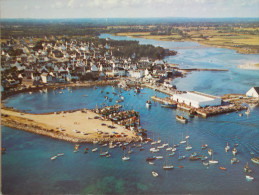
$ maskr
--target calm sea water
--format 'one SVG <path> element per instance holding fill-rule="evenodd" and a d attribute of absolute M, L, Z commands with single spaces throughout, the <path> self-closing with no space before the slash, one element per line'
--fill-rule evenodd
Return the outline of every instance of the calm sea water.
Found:
<path fill-rule="evenodd" d="M 175 156 L 169 158 L 168 162 L 174 164 L 175 170 L 165 171 L 161 168 L 166 160 L 155 160 L 155 165 L 151 165 L 145 162 L 145 158 L 152 155 L 149 151 L 150 145 L 144 145 L 144 152 L 134 147 L 134 153 L 130 155 L 131 160 L 124 163 L 121 159 L 123 152 L 121 148 L 111 149 L 111 158 L 101 158 L 98 153 L 90 152 L 84 155 L 83 150 L 86 146 L 90 149 L 96 146 L 89 144 L 80 144 L 80 152 L 73 154 L 74 144 L 37 135 L 2 126 L 2 145 L 7 148 L 7 154 L 2 156 L 2 179 L 3 193 L 12 194 L 102 194 L 106 193 L 115 194 L 179 194 L 183 193 L 202 194 L 257 194 L 259 188 L 258 167 L 250 161 L 252 151 L 255 156 L 259 156 L 259 107 L 252 107 L 250 116 L 239 117 L 238 113 L 233 113 L 211 117 L 206 119 L 196 117 L 190 120 L 188 124 L 178 123 L 175 119 L 176 114 L 188 115 L 184 111 L 161 108 L 160 104 L 153 102 L 151 109 L 145 108 L 145 103 L 155 92 L 150 89 L 142 89 L 141 94 L 136 95 L 133 90 L 129 91 L 123 91 L 121 95 L 125 96 L 124 108 L 138 110 L 141 115 L 141 125 L 148 130 L 148 135 L 152 138 L 154 133 L 156 139 L 160 135 L 163 141 L 169 139 L 171 145 L 173 140 L 178 143 L 187 133 L 190 137 L 189 142 L 193 147 L 192 151 L 186 152 L 184 146 L 180 146 Z M 110 92 L 108 96 L 113 98 L 113 102 L 107 104 L 114 104 L 119 97 L 110 93 L 119 92 L 118 88 L 109 86 L 94 88 L 65 88 L 62 95 L 58 91 L 48 90 L 48 93 L 19 94 L 6 100 L 5 105 L 33 113 L 37 113 L 84 108 L 92 108 L 103 103 L 105 94 L 100 91 Z M 175 81 L 178 88 L 196 90 L 214 94 L 232 93 L 233 92 L 242 93 L 245 88 L 250 88 L 249 82 L 259 85 L 258 76 L 254 71 L 240 71 L 233 65 L 229 65 L 232 71 L 225 73 L 195 72 L 190 74 L 185 78 Z M 200 161 L 192 162 L 187 159 L 181 161 L 177 161 L 179 153 L 188 157 L 193 151 L 208 155 L 206 151 L 201 150 L 201 143 L 207 143 L 214 151 L 214 159 L 219 160 L 219 165 L 205 167 Z M 241 160 L 239 164 L 231 165 L 230 160 L 233 156 L 231 152 L 225 153 L 224 148 L 227 141 L 232 148 L 235 143 L 239 143 L 237 159 Z M 246 182 L 243 167 L 248 162 L 253 171 L 251 175 L 257 178 L 252 182 Z M 49 158 L 58 152 L 66 154 L 52 162 Z M 202 66 L 200 57 L 193 55 L 193 61 Z M 151 175 L 152 169 L 159 173 L 159 177 L 155 178 Z M 166 156 L 166 152 L 163 150 L 156 154 Z M 158 45 L 167 43 L 150 40 Z M 236 59 L 230 58 L 229 62 L 223 60 L 225 65 Z M 227 167 L 227 171 L 220 170 L 219 166 Z M 233 79 L 225 80 L 224 74 Z M 174 55 L 167 60 L 173 60 Z M 183 164 L 183 169 L 177 168 Z M 185 53 L 190 49 L 183 49 Z M 230 50 L 225 50 L 230 53 L 234 52 Z M 158 93 L 161 98 L 164 94 Z M 208 50 L 204 49 L 202 54 Z M 217 53 L 218 48 L 214 48 Z"/>

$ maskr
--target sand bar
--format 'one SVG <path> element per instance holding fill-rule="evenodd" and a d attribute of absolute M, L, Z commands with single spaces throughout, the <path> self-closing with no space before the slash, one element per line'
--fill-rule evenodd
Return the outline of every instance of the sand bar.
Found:
<path fill-rule="evenodd" d="M 139 137 L 133 132 L 124 128 L 124 127 L 117 124 L 113 124 L 112 121 L 97 119 L 93 118 L 99 115 L 89 110 L 81 110 L 65 112 L 42 114 L 31 114 L 17 111 L 2 107 L 1 113 L 2 115 L 1 120 L 3 125 L 14 128 L 20 129 L 31 132 L 52 137 L 55 138 L 73 142 L 91 142 L 95 140 L 104 141 L 138 141 Z M 114 129 L 109 128 L 108 125 L 111 125 L 115 127 Z M 114 137 L 116 131 L 117 135 L 122 135 L 119 137 Z M 105 126 L 101 124 L 106 124 Z"/>

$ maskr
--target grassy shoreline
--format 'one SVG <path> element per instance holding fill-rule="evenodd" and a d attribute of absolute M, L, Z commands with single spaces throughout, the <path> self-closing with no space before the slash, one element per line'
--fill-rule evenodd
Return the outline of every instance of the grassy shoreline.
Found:
<path fill-rule="evenodd" d="M 259 40 L 253 43 L 251 43 L 254 39 L 255 38 L 251 36 L 247 36 L 247 40 L 243 39 L 240 38 L 242 38 L 241 34 L 238 38 L 238 36 L 232 40 L 228 40 L 229 38 L 227 36 L 219 38 L 218 37 L 220 36 L 213 35 L 216 37 L 206 39 L 202 38 L 199 38 L 195 36 L 191 36 L 191 38 L 182 37 L 178 35 L 152 35 L 151 36 L 149 32 L 134 33 L 136 32 L 125 32 L 121 33 L 116 33 L 113 35 L 120 36 L 127 36 L 135 38 L 139 38 L 150 39 L 161 41 L 174 41 L 179 42 L 188 41 L 197 42 L 201 45 L 206 46 L 211 46 L 221 48 L 225 48 L 234 50 L 239 53 L 244 54 L 259 54 L 259 49 L 255 49 L 251 47 L 257 47 L 259 44 Z M 236 44 L 240 41 L 240 45 Z M 250 45 L 247 43 L 250 42 Z M 235 44 L 237 45 L 232 45 Z"/>

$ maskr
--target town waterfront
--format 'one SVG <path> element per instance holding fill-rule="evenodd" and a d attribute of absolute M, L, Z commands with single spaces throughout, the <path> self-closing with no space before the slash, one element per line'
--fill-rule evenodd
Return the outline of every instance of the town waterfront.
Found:
<path fill-rule="evenodd" d="M 251 156 L 259 156 L 259 107 L 251 107 L 251 115 L 241 117 L 236 113 L 232 113 L 210 117 L 206 119 L 197 117 L 190 119 L 188 124 L 181 124 L 175 120 L 176 114 L 182 114 L 187 116 L 187 112 L 162 108 L 160 104 L 153 102 L 152 107 L 148 110 L 144 103 L 156 92 L 150 89 L 144 88 L 140 94 L 135 94 L 134 90 L 121 92 L 125 99 L 122 104 L 125 109 L 133 109 L 140 112 L 142 127 L 148 130 L 148 137 L 155 135 L 155 140 L 159 136 L 164 143 L 165 138 L 171 142 L 179 143 L 183 135 L 190 135 L 189 142 L 193 147 L 192 151 L 185 152 L 185 144 L 176 149 L 181 151 L 181 155 L 186 155 L 187 159 L 181 161 L 177 160 L 179 155 L 178 150 L 174 157 L 169 157 L 169 162 L 175 166 L 174 170 L 168 171 L 163 171 L 164 159 L 157 159 L 154 165 L 150 165 L 145 161 L 146 157 L 154 155 L 149 152 L 150 144 L 145 144 L 143 152 L 133 147 L 134 153 L 130 154 L 131 160 L 124 163 L 121 159 L 123 154 L 122 148 L 110 149 L 111 158 L 99 157 L 99 152 L 84 154 L 83 149 L 87 146 L 90 150 L 96 146 L 92 144 L 81 144 L 78 153 L 73 153 L 74 144 L 13 129 L 2 126 L 2 145 L 7 148 L 7 153 L 2 156 L 2 185 L 4 194 L 61 194 L 65 193 L 100 194 L 108 193 L 133 194 L 139 193 L 152 194 L 177 194 L 181 193 L 204 194 L 258 194 L 258 166 L 250 162 Z M 221 95 L 227 93 L 245 93 L 250 87 L 259 85 L 259 76 L 258 71 L 240 70 L 235 66 L 244 61 L 258 61 L 259 55 L 243 55 L 227 49 L 198 47 L 190 49 L 179 49 L 177 56 L 168 57 L 166 60 L 171 63 L 178 63 L 188 67 L 198 67 L 229 68 L 229 72 L 192 72 L 184 78 L 178 78 L 174 82 L 180 90 L 195 90 L 216 95 Z M 119 88 L 107 86 L 94 88 L 73 87 L 71 94 L 66 87 L 63 94 L 57 94 L 53 89 L 49 89 L 47 93 L 36 92 L 31 94 L 27 93 L 16 95 L 5 100 L 5 105 L 14 107 L 16 109 L 32 113 L 41 113 L 84 108 L 91 109 L 101 105 L 104 101 L 104 95 L 101 91 L 110 92 L 109 97 L 115 97 L 111 92 L 119 92 Z M 188 158 L 192 152 L 199 152 L 208 156 L 207 150 L 201 150 L 201 144 L 208 143 L 208 148 L 212 148 L 214 152 L 214 159 L 219 161 L 219 165 L 205 166 L 199 161 L 189 162 Z M 224 148 L 227 141 L 232 149 L 236 143 L 238 152 L 237 157 L 241 163 L 231 165 L 230 160 L 233 156 L 231 152 L 225 153 Z M 255 177 L 254 182 L 247 182 L 242 168 L 248 162 L 253 171 L 251 175 Z M 142 43 L 163 46 L 169 42 L 157 41 L 143 39 Z M 178 43 L 170 42 L 171 44 L 179 44 L 175 47 L 199 46 L 195 43 Z M 49 160 L 52 155 L 58 153 L 66 154 L 54 161 Z M 153 169 L 159 174 L 159 178 L 154 178 L 151 173 Z M 166 156 L 165 149 L 155 155 Z M 227 167 L 226 171 L 220 170 L 219 166 Z M 167 96 L 157 92 L 158 97 Z M 116 97 L 112 102 L 107 103 L 111 105 L 115 103 Z M 116 37 L 121 40 L 126 37 Z M 103 39 L 109 35 L 102 35 Z M 185 168 L 178 168 L 181 164 Z M 84 97 L 85 93 L 89 97 Z"/>

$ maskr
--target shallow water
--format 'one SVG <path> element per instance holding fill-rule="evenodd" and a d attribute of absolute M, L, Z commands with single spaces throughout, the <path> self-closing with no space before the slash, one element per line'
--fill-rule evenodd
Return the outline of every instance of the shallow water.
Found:
<path fill-rule="evenodd" d="M 53 194 L 64 193 L 125 193 L 129 194 L 142 193 L 154 194 L 197 193 L 218 193 L 255 194 L 258 190 L 258 180 L 248 183 L 242 170 L 247 161 L 253 171 L 252 176 L 258 176 L 258 166 L 252 164 L 250 152 L 254 152 L 257 157 L 259 153 L 259 141 L 258 137 L 259 125 L 259 107 L 253 109 L 250 116 L 239 117 L 237 113 L 231 113 L 227 115 L 221 115 L 205 119 L 196 117 L 190 120 L 189 124 L 181 124 L 174 119 L 176 114 L 188 114 L 183 111 L 161 108 L 160 104 L 153 102 L 151 109 L 145 108 L 145 101 L 155 94 L 152 89 L 143 89 L 140 94 L 136 95 L 133 90 L 129 91 L 123 91 L 122 94 L 125 98 L 124 108 L 140 110 L 142 126 L 148 130 L 148 135 L 152 138 L 154 133 L 156 139 L 159 134 L 163 141 L 169 139 L 171 145 L 173 138 L 176 144 L 182 139 L 182 135 L 190 135 L 189 143 L 194 147 L 192 151 L 186 152 L 183 145 L 179 147 L 180 154 L 188 156 L 194 151 L 203 153 L 207 155 L 207 151 L 201 151 L 201 143 L 207 143 L 215 152 L 214 159 L 219 160 L 219 166 L 227 167 L 227 171 L 220 170 L 217 165 L 206 168 L 200 161 L 191 162 L 187 159 L 181 161 L 177 160 L 179 153 L 169 158 L 169 163 L 173 163 L 176 169 L 169 171 L 164 171 L 162 167 L 165 161 L 164 159 L 156 160 L 153 166 L 145 162 L 145 158 L 152 155 L 149 151 L 150 145 L 144 145 L 144 152 L 135 147 L 130 161 L 124 163 L 121 159 L 123 152 L 121 148 L 111 149 L 111 158 L 101 158 L 98 153 L 90 152 L 86 154 L 82 153 L 85 147 L 91 149 L 96 146 L 89 144 L 81 144 L 79 153 L 73 153 L 74 144 L 56 140 L 2 126 L 2 143 L 8 150 L 2 159 L 3 193 L 20 193 L 24 194 L 47 193 Z M 92 108 L 104 102 L 105 93 L 100 93 L 110 91 L 109 97 L 113 97 L 112 105 L 119 97 L 114 95 L 110 92 L 119 92 L 118 88 L 108 86 L 95 88 L 76 88 L 64 89 L 64 94 L 59 94 L 57 90 L 50 90 L 46 93 L 20 94 L 7 100 L 6 105 L 22 110 L 29 109 L 31 113 L 36 113 L 83 108 Z M 224 147 L 227 141 L 232 148 L 235 143 L 239 143 L 237 157 L 241 160 L 239 164 L 231 165 L 230 160 L 233 156 L 230 152 L 225 154 Z M 52 162 L 49 158 L 58 152 L 66 154 Z M 151 175 L 152 169 L 159 173 L 159 177 L 155 178 Z M 166 156 L 165 150 L 155 154 Z M 179 169 L 178 165 L 183 165 L 184 169 Z M 157 95 L 161 97 L 166 95 L 159 93 Z M 86 94 L 90 96 L 84 98 Z"/>

